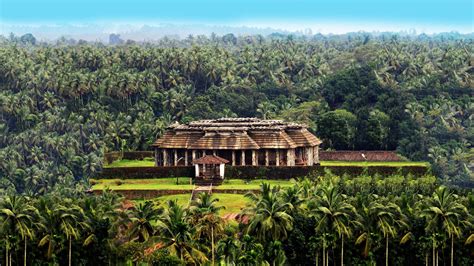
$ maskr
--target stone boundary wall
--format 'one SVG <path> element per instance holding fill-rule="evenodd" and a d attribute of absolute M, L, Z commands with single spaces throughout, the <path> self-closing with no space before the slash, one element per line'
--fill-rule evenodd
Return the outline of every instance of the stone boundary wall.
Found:
<path fill-rule="evenodd" d="M 317 174 L 322 175 L 328 170 L 337 175 L 359 176 L 363 174 L 373 175 L 377 174 L 383 176 L 389 176 L 395 174 L 421 176 L 430 172 L 429 168 L 424 166 L 366 166 L 368 167 L 360 166 L 226 166 L 225 173 L 225 178 L 242 179 L 254 179 L 258 178 L 269 179 L 288 179 L 302 177 L 312 174 Z M 138 179 L 174 177 L 194 177 L 194 167 L 190 166 L 167 166 L 165 167 L 127 167 L 105 168 L 101 172 L 97 174 L 95 178 L 100 179 Z"/>
<path fill-rule="evenodd" d="M 402 161 L 399 155 L 394 151 L 319 151 L 319 160 L 322 161 L 375 161 L 379 162 L 398 161 Z"/>
<path fill-rule="evenodd" d="M 122 196 L 127 199 L 151 199 L 156 198 L 162 196 L 172 195 L 187 194 L 191 194 L 193 190 L 189 189 L 187 190 L 112 190 L 113 192 L 118 194 Z M 212 193 L 227 194 L 245 194 L 249 192 L 259 193 L 259 190 L 250 190 L 228 189 L 220 189 L 216 188 L 212 190 Z M 100 195 L 104 190 L 93 190 L 93 194 Z"/>

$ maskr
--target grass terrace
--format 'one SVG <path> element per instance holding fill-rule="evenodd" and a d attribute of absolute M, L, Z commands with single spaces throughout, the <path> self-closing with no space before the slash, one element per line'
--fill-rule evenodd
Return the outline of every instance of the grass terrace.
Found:
<path fill-rule="evenodd" d="M 231 213 L 240 213 L 241 209 L 245 208 L 246 204 L 250 202 L 244 195 L 236 194 L 231 194 L 213 193 L 212 196 L 219 199 L 217 206 L 224 206 L 225 208 L 218 213 L 221 215 L 225 215 Z M 161 206 L 169 200 L 177 200 L 177 204 L 184 206 L 188 206 L 190 200 L 191 194 L 181 194 L 177 195 L 173 195 L 163 196 L 153 199 L 159 202 Z M 134 202 L 138 203 L 143 202 L 146 200 L 134 200 Z"/>
<path fill-rule="evenodd" d="M 388 162 L 368 161 L 362 162 L 364 161 L 322 161 L 320 162 L 321 166 L 363 166 L 361 167 L 370 166 L 390 166 L 395 167 L 414 166 L 429 166 L 429 162 L 416 162 L 408 161 Z"/>
<path fill-rule="evenodd" d="M 96 180 L 92 179 L 91 181 L 93 185 L 92 190 L 102 190 L 108 188 L 112 190 L 186 190 L 191 189 L 195 186 L 190 184 L 190 178 L 186 177 L 180 177 L 178 178 L 170 178 L 148 179 L 100 179 Z M 222 185 L 215 188 L 220 189 L 227 189 L 246 190 L 259 189 L 262 182 L 266 182 L 273 186 L 278 185 L 282 187 L 287 187 L 292 186 L 294 181 L 290 180 L 270 180 L 258 179 L 252 180 L 230 179 L 226 179 Z"/>
<path fill-rule="evenodd" d="M 132 160 L 124 159 L 115 161 L 110 164 L 104 165 L 105 168 L 124 167 L 151 167 L 155 166 L 153 158 L 149 157 L 145 158 L 143 159 L 145 160 Z"/>

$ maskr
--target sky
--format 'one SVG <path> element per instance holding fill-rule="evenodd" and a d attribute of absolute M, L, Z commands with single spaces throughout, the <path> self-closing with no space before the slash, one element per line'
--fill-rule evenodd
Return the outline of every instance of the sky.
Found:
<path fill-rule="evenodd" d="M 435 32 L 456 31 L 463 33 L 473 33 L 474 1 L 470 0 L 0 0 L 0 22 L 3 26 L 10 25 L 77 25 L 94 23 L 103 25 L 134 24 L 132 25 L 160 23 L 191 24 L 197 23 L 211 25 L 269 27 L 293 31 L 310 28 L 313 32 L 338 33 L 361 30 L 370 31 L 391 31 L 415 29 L 419 32 L 431 33 Z"/>

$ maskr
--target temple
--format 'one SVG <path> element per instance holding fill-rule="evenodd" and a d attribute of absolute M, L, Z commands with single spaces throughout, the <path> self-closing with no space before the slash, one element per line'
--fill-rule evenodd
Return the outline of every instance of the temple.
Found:
<path fill-rule="evenodd" d="M 155 166 L 191 166 L 193 161 L 206 155 L 214 155 L 228 160 L 230 165 L 277 166 L 288 166 L 303 165 L 310 166 L 319 163 L 319 146 L 321 142 L 317 137 L 310 133 L 305 125 L 277 120 L 263 120 L 255 118 L 219 118 L 221 119 L 195 121 L 185 124 L 174 124 L 167 128 L 166 132 L 154 142 L 153 146 L 155 150 Z"/>

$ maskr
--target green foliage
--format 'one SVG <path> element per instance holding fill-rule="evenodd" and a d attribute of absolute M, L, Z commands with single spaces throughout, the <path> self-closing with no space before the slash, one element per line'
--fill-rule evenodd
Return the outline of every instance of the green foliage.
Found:
<path fill-rule="evenodd" d="M 329 148 L 342 149 L 353 149 L 356 135 L 356 125 L 357 119 L 355 115 L 348 111 L 343 109 L 339 109 L 337 110 L 328 112 L 324 114 L 319 118 L 318 123 L 319 124 L 318 131 L 319 135 Z"/>
<path fill-rule="evenodd" d="M 130 263 L 157 265 L 210 264 L 214 258 L 215 263 L 238 264 L 270 264 L 275 265 L 296 264 L 313 265 L 317 261 L 324 264 L 338 264 L 341 259 L 348 265 L 377 263 L 383 265 L 387 259 L 389 264 L 424 264 L 427 257 L 431 261 L 448 261 L 452 258 L 455 265 L 468 265 L 473 263 L 472 250 L 473 199 L 472 192 L 461 190 L 451 190 L 446 187 L 436 185 L 436 179 L 432 176 L 418 179 L 408 176 L 395 175 L 387 178 L 376 176 L 366 176 L 350 179 L 346 176 L 339 176 L 329 173 L 303 179 L 286 188 L 262 183 L 260 192 L 248 194 L 247 207 L 240 211 L 234 208 L 233 213 L 224 213 L 223 205 L 231 206 L 238 199 L 225 194 L 201 194 L 189 203 L 189 195 L 179 202 L 162 198 L 152 201 L 142 201 L 132 204 L 112 193 L 106 192 L 99 196 L 79 194 L 73 196 L 63 192 L 50 193 L 36 198 L 21 196 L 0 197 L 0 260 L 5 261 L 5 254 L 15 254 L 11 257 L 12 265 L 22 264 L 24 257 L 15 255 L 23 252 L 26 243 L 28 264 L 66 264 L 70 249 L 72 264 L 119 264 Z M 230 214 L 237 216 L 236 220 L 226 220 Z"/>
<path fill-rule="evenodd" d="M 360 33 L 338 36 L 290 39 L 277 35 L 267 37 L 257 36 L 239 37 L 229 34 L 221 38 L 192 38 L 181 41 L 165 39 L 154 45 L 125 44 L 109 47 L 93 44 L 68 45 L 68 40 L 60 40 L 57 45 L 36 44 L 33 36 L 12 37 L 0 43 L 0 190 L 35 195 L 49 193 L 58 187 L 84 186 L 80 183 L 101 170 L 103 153 L 107 151 L 147 150 L 156 137 L 170 124 L 206 118 L 255 116 L 305 122 L 324 139 L 323 148 L 364 149 L 394 149 L 411 160 L 428 160 L 433 163 L 433 171 L 446 181 L 473 178 L 469 163 L 472 159 L 472 89 L 471 40 L 457 41 L 451 38 L 427 37 L 374 36 Z M 354 115 L 341 114 L 333 121 L 330 117 L 341 113 L 338 109 L 344 109 Z"/>

